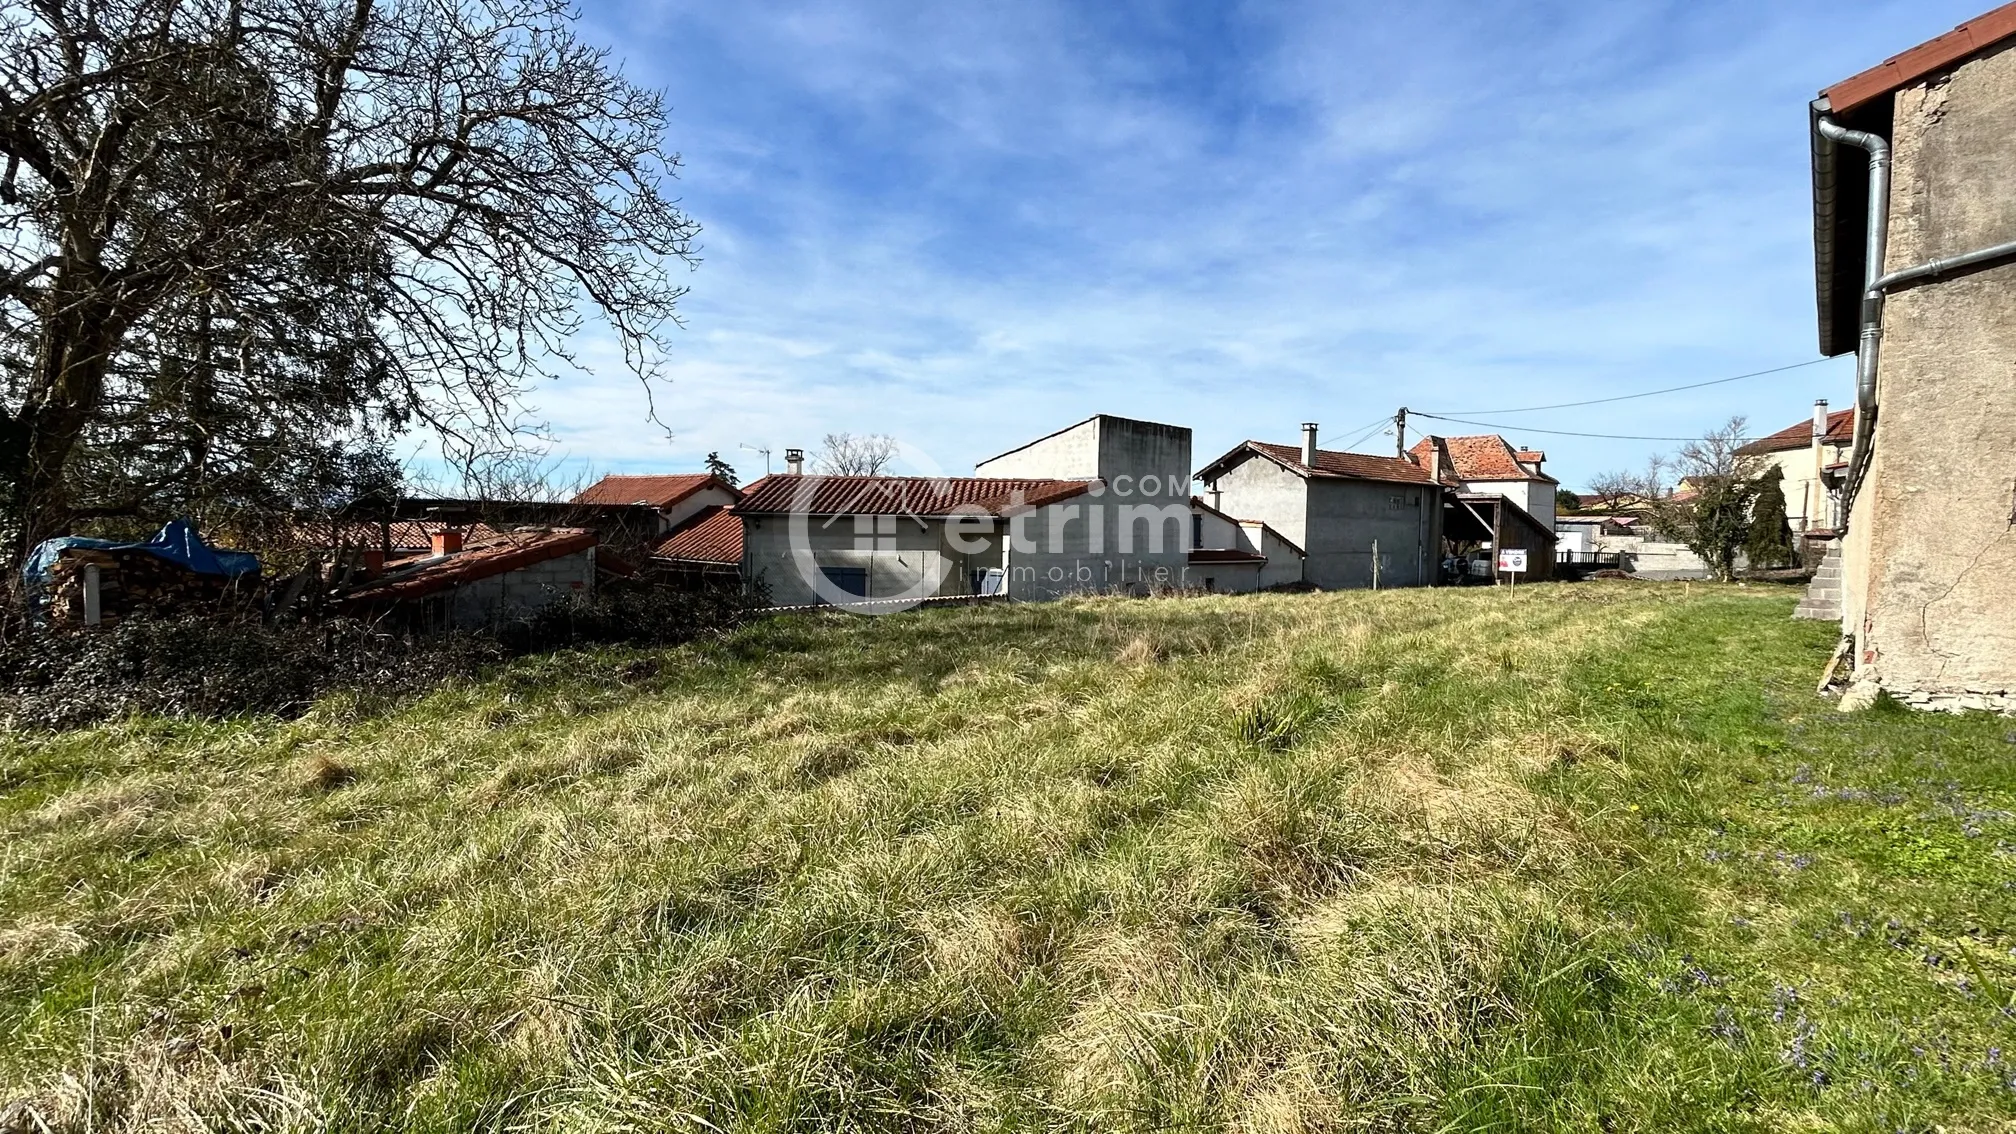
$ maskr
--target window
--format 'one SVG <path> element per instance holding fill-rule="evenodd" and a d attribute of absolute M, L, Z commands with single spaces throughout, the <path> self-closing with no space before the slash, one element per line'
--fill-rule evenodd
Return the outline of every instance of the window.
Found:
<path fill-rule="evenodd" d="M 1203 516 L 1199 513 L 1193 513 L 1192 523 L 1193 548 L 1201 549 L 1204 545 L 1203 528 Z"/>

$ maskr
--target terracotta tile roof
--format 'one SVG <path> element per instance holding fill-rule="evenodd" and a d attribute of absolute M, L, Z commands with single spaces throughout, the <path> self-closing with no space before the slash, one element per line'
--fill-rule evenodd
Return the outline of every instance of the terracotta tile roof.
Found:
<path fill-rule="evenodd" d="M 1516 450 L 1498 434 L 1423 438 L 1408 451 L 1424 467 L 1428 464 L 1431 443 L 1439 440 L 1448 459 L 1445 466 L 1463 481 L 1533 481 L 1559 483 L 1545 473 L 1533 473 L 1519 462 L 1522 455 L 1531 460 L 1544 459 L 1544 453 Z"/>
<path fill-rule="evenodd" d="M 2016 35 L 2016 3 L 2009 3 L 1975 18 L 1938 37 L 1903 52 L 1866 71 L 1828 87 L 1821 92 L 1834 113 L 1845 113 L 1933 74 L 1948 70 L 1967 58 Z"/>
<path fill-rule="evenodd" d="M 1806 448 L 1810 446 L 1812 425 L 1810 417 L 1774 433 L 1749 442 L 1737 450 L 1738 455 L 1755 455 Z M 1827 427 L 1822 440 L 1829 444 L 1848 444 L 1852 441 L 1854 410 L 1831 411 L 1827 418 Z"/>
<path fill-rule="evenodd" d="M 723 506 L 713 506 L 703 510 L 657 544 L 651 553 L 654 558 L 696 562 L 739 564 L 743 558 L 744 544 L 742 517 L 737 511 Z"/>
<path fill-rule="evenodd" d="M 655 508 L 668 508 L 691 495 L 710 486 L 717 486 L 735 495 L 735 489 L 710 473 L 656 475 L 608 475 L 576 496 L 573 503 L 608 506 L 640 504 Z"/>
<path fill-rule="evenodd" d="M 345 605 L 415 599 L 595 547 L 598 541 L 595 532 L 584 529 L 564 528 L 513 532 L 446 557 L 416 557 L 391 565 L 386 575 L 351 590 L 344 598 Z"/>
<path fill-rule="evenodd" d="M 1267 562 L 1266 556 L 1238 549 L 1196 549 L 1188 552 L 1188 562 L 1195 564 L 1226 563 L 1236 564 L 1255 563 L 1263 563 Z"/>
<path fill-rule="evenodd" d="M 795 476 L 786 474 L 766 477 L 748 486 L 736 510 L 744 514 L 785 514 L 798 512 L 810 515 L 897 514 L 937 518 L 952 514 L 954 508 L 976 509 L 998 516 L 1017 505 L 1037 507 L 1083 494 L 1092 487 L 1095 481 L 1024 478 L 849 476 Z"/>
<path fill-rule="evenodd" d="M 1427 473 L 1411 462 L 1402 459 L 1319 449 L 1317 453 L 1317 467 L 1313 470 L 1301 462 L 1302 451 L 1298 446 L 1282 445 L 1248 440 L 1204 468 L 1200 476 L 1237 463 L 1242 453 L 1251 452 L 1263 455 L 1301 476 L 1332 477 L 1399 483 L 1430 484 Z"/>

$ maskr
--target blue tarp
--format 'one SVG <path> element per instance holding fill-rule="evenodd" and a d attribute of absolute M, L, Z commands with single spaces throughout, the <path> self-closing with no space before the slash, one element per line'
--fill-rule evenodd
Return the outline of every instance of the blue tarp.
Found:
<path fill-rule="evenodd" d="M 215 550 L 206 545 L 192 524 L 182 520 L 168 522 L 151 540 L 143 542 L 122 542 L 82 537 L 61 537 L 45 541 L 32 550 L 22 570 L 30 594 L 38 593 L 46 584 L 61 552 L 68 549 L 137 550 L 177 563 L 196 573 L 234 578 L 260 571 L 259 559 L 251 553 Z"/>

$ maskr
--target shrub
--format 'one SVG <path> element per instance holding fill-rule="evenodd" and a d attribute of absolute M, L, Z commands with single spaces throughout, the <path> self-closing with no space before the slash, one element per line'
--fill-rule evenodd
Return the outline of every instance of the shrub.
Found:
<path fill-rule="evenodd" d="M 15 636 L 0 648 L 0 718 L 15 728 L 71 728 L 139 711 L 178 717 L 263 713 L 286 717 L 300 715 L 321 695 L 343 688 L 371 695 L 399 696 L 424 691 L 448 677 L 469 674 L 504 655 L 496 643 L 466 635 L 412 642 L 378 632 L 364 623 L 343 618 L 313 625 L 267 626 L 255 620 L 138 615 L 104 631 L 61 631 Z"/>
<path fill-rule="evenodd" d="M 757 597 L 718 589 L 680 590 L 643 582 L 622 581 L 606 584 L 592 596 L 565 596 L 526 619 L 500 628 L 499 638 L 514 653 L 535 653 L 579 645 L 622 644 L 646 646 L 672 646 L 739 626 L 761 602 Z"/>

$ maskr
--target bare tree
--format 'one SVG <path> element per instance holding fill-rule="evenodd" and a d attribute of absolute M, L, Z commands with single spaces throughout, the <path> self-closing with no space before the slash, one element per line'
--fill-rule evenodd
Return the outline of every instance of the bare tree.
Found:
<path fill-rule="evenodd" d="M 1642 507 L 1659 531 L 1684 544 L 1707 564 L 1718 580 L 1733 580 L 1737 555 L 1749 537 L 1752 510 L 1757 491 L 1753 462 L 1738 452 L 1744 441 L 1745 418 L 1732 416 L 1725 425 L 1681 446 L 1672 466 L 1684 488 L 1673 493 L 1649 496 Z"/>
<path fill-rule="evenodd" d="M 589 309 L 617 334 L 630 366 L 648 382 L 683 288 L 671 270 L 691 261 L 697 227 L 660 188 L 679 162 L 664 149 L 661 96 L 628 83 L 602 52 L 575 39 L 566 0 L 37 0 L 0 10 L 0 515 L 15 554 L 80 517 L 144 513 L 235 475 L 238 484 L 301 453 L 382 450 L 384 438 L 415 427 L 433 430 L 452 459 L 508 449 L 525 428 L 519 396 L 529 382 L 572 365 L 566 341 Z"/>
<path fill-rule="evenodd" d="M 867 476 L 880 475 L 893 461 L 900 451 L 899 443 L 889 435 L 871 434 L 858 437 L 846 432 L 826 434 L 822 441 L 822 447 L 813 457 L 814 467 L 819 472 L 831 475 L 854 475 Z"/>

